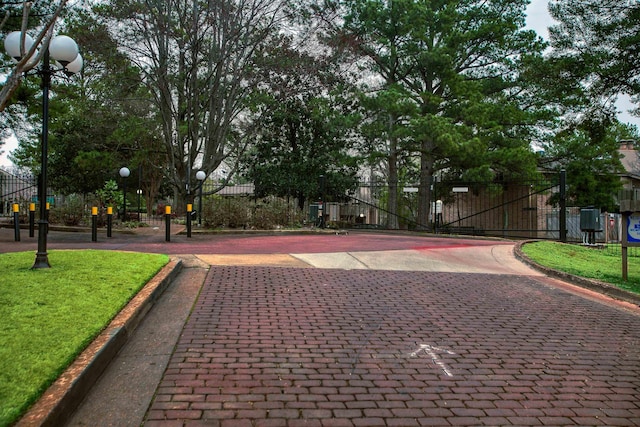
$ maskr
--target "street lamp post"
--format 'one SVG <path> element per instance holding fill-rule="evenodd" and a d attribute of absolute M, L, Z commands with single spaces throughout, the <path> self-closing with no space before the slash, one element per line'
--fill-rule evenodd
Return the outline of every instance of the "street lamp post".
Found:
<path fill-rule="evenodd" d="M 200 228 L 202 224 L 202 199 L 203 185 L 204 181 L 206 178 L 206 173 L 203 171 L 198 171 L 196 174 L 196 179 L 200 182 L 199 185 L 199 196 L 198 217 L 198 224 Z"/>
<path fill-rule="evenodd" d="M 42 46 L 44 50 L 40 67 L 34 72 L 41 77 L 43 94 L 42 115 L 41 160 L 40 181 L 38 187 L 39 212 L 38 247 L 33 269 L 50 268 L 47 250 L 47 239 L 48 225 L 46 205 L 48 145 L 49 99 L 49 91 L 51 84 L 51 77 L 58 72 L 63 72 L 69 76 L 79 72 L 82 68 L 83 63 L 82 58 L 78 51 L 78 47 L 75 41 L 67 36 L 58 36 L 51 39 L 48 46 Z M 29 52 L 35 41 L 28 35 L 23 35 L 19 30 L 8 34 L 5 38 L 5 50 L 13 58 L 19 62 L 23 54 Z M 51 68 L 51 58 L 59 64 L 62 68 Z"/>
<path fill-rule="evenodd" d="M 126 186 L 127 178 L 128 178 L 130 174 L 130 170 L 126 167 L 122 167 L 119 171 L 119 175 L 123 178 L 123 216 L 122 221 L 125 222 L 126 220 L 126 204 L 127 206 L 126 197 Z"/>

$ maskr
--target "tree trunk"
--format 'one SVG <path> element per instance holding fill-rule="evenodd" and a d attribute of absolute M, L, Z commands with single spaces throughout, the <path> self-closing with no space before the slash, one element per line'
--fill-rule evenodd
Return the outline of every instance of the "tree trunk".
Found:
<path fill-rule="evenodd" d="M 387 208 L 388 212 L 388 223 L 387 225 L 389 229 L 399 229 L 398 206 L 398 183 L 399 179 L 398 172 L 398 160 L 397 139 L 393 134 L 396 117 L 389 115 L 389 144 L 388 167 L 388 183 L 389 187 L 388 204 Z"/>
<path fill-rule="evenodd" d="M 420 161 L 420 172 L 418 194 L 418 201 L 417 224 L 416 228 L 419 230 L 429 230 L 429 216 L 431 205 L 431 185 L 434 163 L 433 157 L 431 151 L 433 145 L 429 139 L 422 141 Z"/>

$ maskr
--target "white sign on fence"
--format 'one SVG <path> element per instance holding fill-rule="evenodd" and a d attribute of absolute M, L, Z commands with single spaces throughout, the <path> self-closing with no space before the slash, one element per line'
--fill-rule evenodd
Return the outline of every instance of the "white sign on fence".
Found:
<path fill-rule="evenodd" d="M 455 193 L 467 193 L 469 190 L 469 188 L 467 187 L 453 187 L 452 190 Z"/>

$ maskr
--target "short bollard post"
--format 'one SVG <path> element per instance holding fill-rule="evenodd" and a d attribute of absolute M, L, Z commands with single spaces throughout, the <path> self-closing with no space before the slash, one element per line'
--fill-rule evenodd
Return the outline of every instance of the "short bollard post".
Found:
<path fill-rule="evenodd" d="M 192 210 L 193 209 L 192 204 L 187 204 L 187 215 L 186 219 L 187 231 L 187 237 L 191 239 L 192 229 L 192 220 L 191 216 Z"/>
<path fill-rule="evenodd" d="M 92 206 L 92 242 L 97 242 L 97 222 L 98 208 L 94 206 L 93 208 Z"/>
<path fill-rule="evenodd" d="M 165 206 L 165 219 L 166 225 L 165 223 L 166 235 L 166 241 L 169 242 L 170 240 L 170 234 L 171 214 L 171 206 Z"/>
<path fill-rule="evenodd" d="M 19 204 L 15 203 L 17 204 L 13 204 L 13 208 L 14 230 L 14 238 L 16 242 L 21 240 L 20 239 L 20 234 L 19 213 Z"/>
<path fill-rule="evenodd" d="M 112 237 L 112 226 L 113 208 L 111 207 L 107 207 L 107 237 Z"/>
<path fill-rule="evenodd" d="M 29 208 L 29 237 L 34 237 L 35 223 L 35 203 L 30 203 Z"/>
<path fill-rule="evenodd" d="M 45 206 L 46 208 L 46 219 L 47 221 L 46 226 L 45 233 L 48 234 L 49 228 L 49 221 L 50 203 L 48 202 L 47 201 Z"/>

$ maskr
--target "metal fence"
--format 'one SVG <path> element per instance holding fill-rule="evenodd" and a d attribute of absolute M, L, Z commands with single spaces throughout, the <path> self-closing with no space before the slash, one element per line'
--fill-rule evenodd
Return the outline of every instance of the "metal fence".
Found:
<path fill-rule="evenodd" d="M 435 225 L 438 231 L 465 234 L 475 234 L 515 238 L 554 238 L 555 234 L 559 237 L 559 221 L 554 222 L 548 219 L 559 216 L 559 210 L 551 206 L 549 202 L 553 194 L 559 192 L 558 183 L 544 180 L 524 181 L 458 182 L 440 182 L 434 191 L 436 208 L 441 201 L 440 219 Z"/>
<path fill-rule="evenodd" d="M 559 209 L 549 205 L 550 197 L 559 190 L 557 182 L 533 180 L 525 182 L 438 182 L 432 188 L 431 214 L 427 224 L 419 224 L 421 229 L 427 229 L 439 233 L 469 234 L 518 238 L 532 238 L 559 239 Z M 385 204 L 390 192 L 386 184 L 374 183 L 361 183 L 356 190 L 348 195 L 328 196 L 326 201 L 312 200 L 305 203 L 301 213 L 297 208 L 298 202 L 291 197 L 255 197 L 253 185 L 242 185 L 228 186 L 214 196 L 204 197 L 203 213 L 205 218 L 209 217 L 211 207 L 217 205 L 219 219 L 206 225 L 236 227 L 240 224 L 255 224 L 258 220 L 254 213 L 264 214 L 263 206 L 269 205 L 276 211 L 288 212 L 278 221 L 282 226 L 303 225 L 324 226 L 342 228 L 388 228 L 390 216 L 396 214 L 402 229 L 417 229 L 417 186 L 408 184 L 399 187 L 399 210 L 393 214 Z M 581 240 L 580 231 L 574 232 L 573 227 L 569 235 L 576 240 Z M 244 208 L 238 206 L 240 200 L 245 200 Z M 347 200 L 339 202 L 330 201 L 336 199 Z M 246 213 L 238 216 L 239 209 Z M 573 222 L 573 215 L 567 218 Z"/>
<path fill-rule="evenodd" d="M 0 169 L 0 216 L 9 216 L 12 212 L 12 205 L 16 203 L 23 206 L 29 203 L 37 201 L 37 183 L 35 177 L 28 175 L 15 175 Z"/>
<path fill-rule="evenodd" d="M 387 205 L 389 187 L 382 183 L 363 183 L 347 195 L 328 196 L 326 201 L 308 200 L 300 206 L 299 201 L 292 196 L 274 196 L 256 197 L 253 184 L 229 185 L 222 188 L 219 182 L 208 181 L 191 196 L 195 225 L 208 228 L 257 229 L 292 228 L 310 226 L 344 228 L 387 228 L 392 214 Z M 420 224 L 419 228 L 438 233 L 496 236 L 510 238 L 560 239 L 560 209 L 551 205 L 552 197 L 559 192 L 558 179 L 545 180 L 473 182 L 437 181 L 431 188 L 431 213 L 427 224 Z M 0 216 L 10 216 L 12 203 L 20 203 L 22 212 L 27 212 L 28 204 L 37 201 L 37 187 L 35 178 L 27 176 L 16 176 L 0 171 Z M 150 211 L 146 210 L 147 202 L 141 194 L 127 194 L 127 218 L 122 218 L 123 210 L 121 206 L 114 206 L 114 217 L 121 221 L 146 223 L 155 226 L 163 220 L 166 205 L 171 205 L 177 221 L 187 208 L 177 205 L 171 199 L 153 200 Z M 95 197 L 74 195 L 54 196 L 49 190 L 47 200 L 53 205 L 51 220 L 66 225 L 85 225 L 90 222 L 91 206 L 95 205 Z M 410 230 L 418 227 L 416 215 L 418 202 L 417 185 L 406 184 L 399 187 L 399 208 L 396 214 L 401 228 Z M 606 227 L 595 235 L 597 242 L 615 242 L 621 239 L 621 215 L 602 213 L 600 223 Z M 584 234 L 580 229 L 580 208 L 566 208 L 567 240 L 578 242 L 584 240 Z M 102 206 L 100 214 L 104 218 L 106 207 Z"/>

